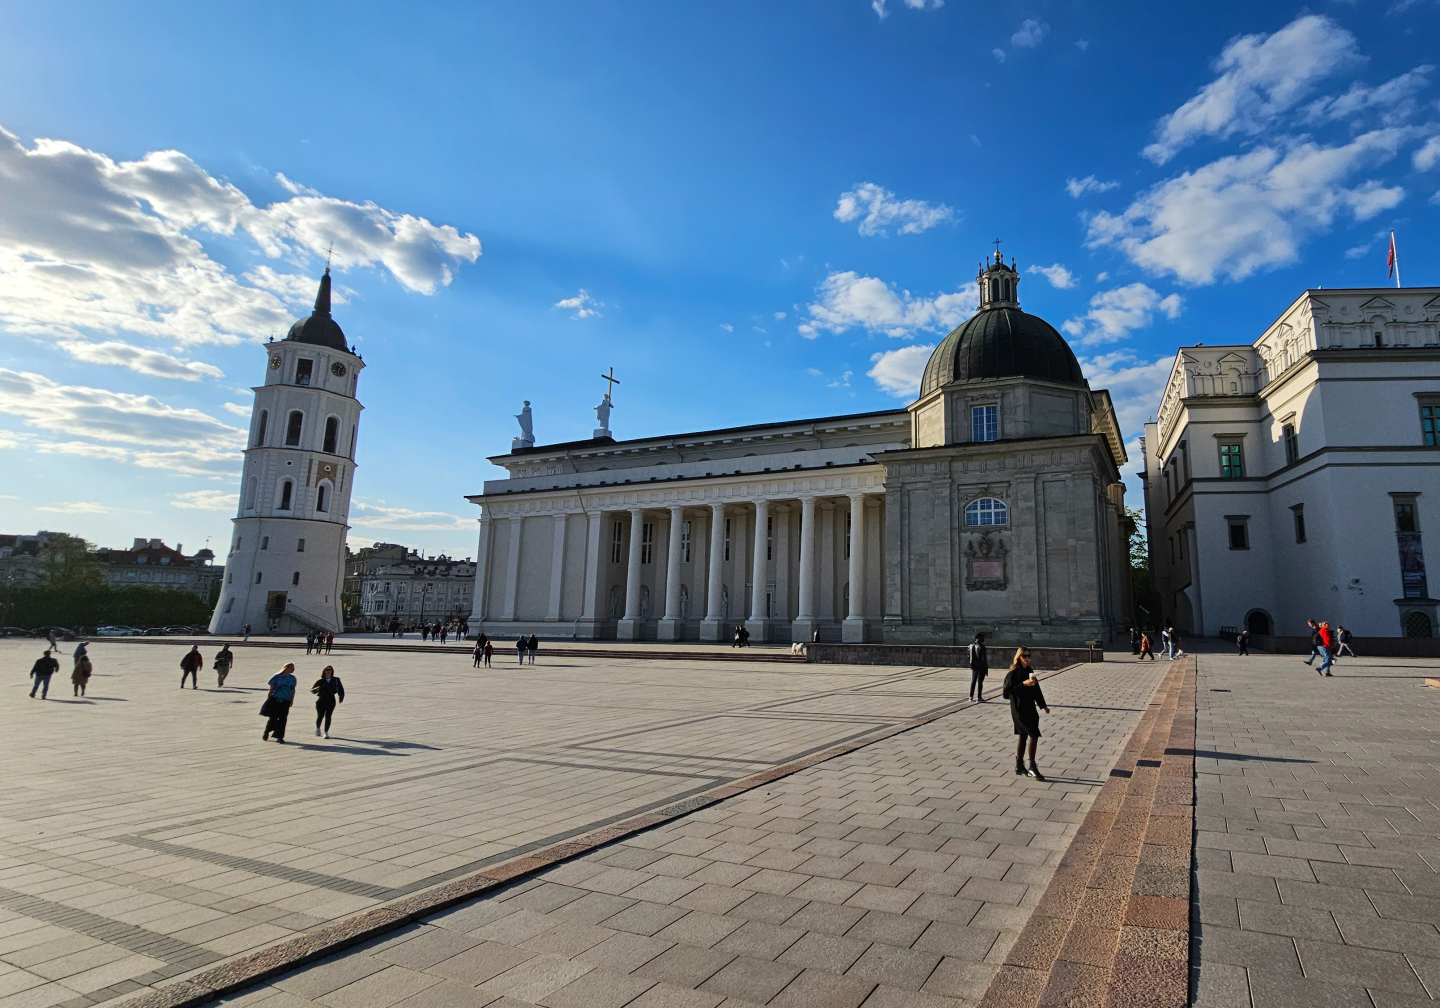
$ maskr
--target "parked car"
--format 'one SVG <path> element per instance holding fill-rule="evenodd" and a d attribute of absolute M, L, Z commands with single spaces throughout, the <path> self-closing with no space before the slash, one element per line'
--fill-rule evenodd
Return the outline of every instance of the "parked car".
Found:
<path fill-rule="evenodd" d="M 144 630 L 143 633 L 144 636 L 167 636 L 167 630 L 162 627 L 152 627 Z"/>
<path fill-rule="evenodd" d="M 0 627 L 0 638 L 19 637 L 27 637 L 31 636 L 30 631 L 23 628 L 15 627 Z"/>
<path fill-rule="evenodd" d="M 95 636 L 106 637 L 139 636 L 145 634 L 142 629 L 134 627 L 118 625 L 99 626 L 95 631 Z"/>
<path fill-rule="evenodd" d="M 208 633 L 208 629 L 185 625 L 174 625 L 165 627 L 164 630 L 167 634 L 186 636 Z"/>
<path fill-rule="evenodd" d="M 74 641 L 78 639 L 77 633 L 73 630 L 62 627 L 57 626 L 53 627 L 43 627 L 35 628 L 30 631 L 30 636 L 38 638 L 48 638 L 52 631 L 56 635 L 57 639 L 65 641 Z"/>

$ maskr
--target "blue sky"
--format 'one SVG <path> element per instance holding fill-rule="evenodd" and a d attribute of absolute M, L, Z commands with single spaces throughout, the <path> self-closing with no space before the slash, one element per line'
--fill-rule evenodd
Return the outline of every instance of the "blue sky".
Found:
<path fill-rule="evenodd" d="M 998 236 L 1023 271 L 1022 305 L 1066 330 L 1094 386 L 1111 388 L 1130 439 L 1151 413 L 1177 345 L 1249 341 L 1307 286 L 1385 286 L 1385 233 L 1396 229 L 1406 284 L 1435 284 L 1440 185 L 1440 90 L 1425 47 L 1440 27 L 1435 1 L 1171 4 L 1024 0 L 828 0 L 804 3 L 138 5 L 12 5 L 0 46 L 0 531 L 65 530 L 114 546 L 140 534 L 194 547 L 227 536 L 252 385 L 263 379 L 262 341 L 307 311 L 326 248 L 334 242 L 339 322 L 367 359 L 351 544 L 385 539 L 462 556 L 473 553 L 474 494 L 516 431 L 512 415 L 529 398 L 541 442 L 588 437 L 608 366 L 621 378 L 611 425 L 620 438 L 903 406 L 931 344 L 972 311 L 974 267 Z"/>

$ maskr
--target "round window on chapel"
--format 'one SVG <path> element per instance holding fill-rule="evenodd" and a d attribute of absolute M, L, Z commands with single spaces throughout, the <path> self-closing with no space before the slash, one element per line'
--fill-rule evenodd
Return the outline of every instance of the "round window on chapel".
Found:
<path fill-rule="evenodd" d="M 1001 501 L 993 498 L 984 498 L 973 501 L 965 507 L 965 523 L 966 527 L 1005 525 L 1008 520 L 1007 506 Z"/>

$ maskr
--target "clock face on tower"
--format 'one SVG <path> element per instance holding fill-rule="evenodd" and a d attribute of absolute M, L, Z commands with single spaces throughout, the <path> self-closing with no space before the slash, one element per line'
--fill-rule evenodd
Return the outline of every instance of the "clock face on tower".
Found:
<path fill-rule="evenodd" d="M 332 374 L 338 377 L 343 377 L 346 373 L 347 370 L 345 364 L 338 362 L 336 362 L 331 365 Z"/>
<path fill-rule="evenodd" d="M 271 356 L 269 362 L 269 367 L 273 370 L 277 370 L 281 367 L 282 361 L 281 357 L 277 356 Z"/>

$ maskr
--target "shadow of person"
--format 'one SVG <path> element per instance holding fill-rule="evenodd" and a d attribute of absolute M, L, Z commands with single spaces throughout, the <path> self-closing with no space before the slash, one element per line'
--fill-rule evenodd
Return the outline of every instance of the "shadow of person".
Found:
<path fill-rule="evenodd" d="M 337 753 L 366 756 L 380 756 L 403 757 L 403 753 L 389 751 L 384 749 L 361 748 L 356 746 L 336 745 L 325 745 L 305 743 L 293 743 L 294 748 L 310 751 Z"/>
<path fill-rule="evenodd" d="M 441 747 L 432 746 L 414 742 L 371 740 L 345 740 L 361 745 L 373 746 L 387 750 L 396 749 L 414 749 L 434 751 L 441 751 Z"/>
<path fill-rule="evenodd" d="M 89 705 L 93 702 L 88 698 L 74 698 L 70 699 L 56 698 L 47 698 L 54 702 L 58 703 L 84 705 Z"/>

